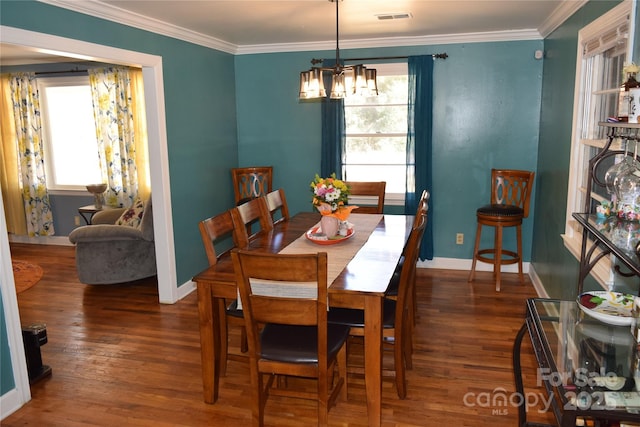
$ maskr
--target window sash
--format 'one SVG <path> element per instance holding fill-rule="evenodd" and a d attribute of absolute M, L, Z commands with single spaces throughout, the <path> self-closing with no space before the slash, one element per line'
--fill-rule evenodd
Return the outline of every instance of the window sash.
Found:
<path fill-rule="evenodd" d="M 385 199 L 385 204 L 403 206 L 404 202 L 406 184 L 403 182 L 406 176 L 406 147 L 398 158 L 398 159 L 390 161 L 388 156 L 382 162 L 375 158 L 369 160 L 360 158 L 356 155 L 350 156 L 345 154 L 343 169 L 345 173 L 345 179 L 358 180 L 373 180 L 372 177 L 389 176 L 402 177 L 402 187 L 396 182 L 387 179 L 387 183 Z M 405 119 L 408 106 L 407 102 L 398 102 L 398 98 L 379 96 L 374 99 L 360 100 L 356 98 L 347 99 L 344 106 L 345 110 L 345 116 L 348 117 L 349 110 L 362 109 L 401 109 L 399 113 Z M 369 138 L 383 140 L 402 138 L 406 146 L 407 131 L 405 123 L 402 129 L 384 129 L 380 131 L 372 128 L 349 130 L 348 125 L 345 131 L 345 150 L 349 149 L 349 141 L 358 138 Z M 390 63 L 388 64 L 369 64 L 365 66 L 377 69 L 378 77 L 408 75 L 407 63 Z M 357 204 L 358 200 L 351 201 Z M 366 199 L 359 202 L 365 203 Z"/>
<path fill-rule="evenodd" d="M 43 129 L 42 137 L 45 149 L 44 161 L 47 180 L 47 186 L 51 194 L 64 194 L 69 191 L 75 192 L 80 191 L 86 192 L 86 184 L 102 182 L 99 164 L 96 134 L 90 94 L 86 100 L 87 104 L 74 112 L 67 113 L 69 106 L 65 105 L 65 114 L 60 114 L 61 106 L 49 104 L 59 102 L 49 90 L 67 87 L 86 87 L 88 90 L 90 85 L 88 76 L 84 75 L 62 77 L 47 77 L 38 79 L 38 86 L 41 98 L 42 125 Z M 78 117 L 82 117 L 93 125 L 93 129 L 86 129 L 86 133 L 82 135 L 72 129 L 78 122 Z M 74 125 L 61 125 L 60 120 L 66 120 L 68 116 L 73 117 Z M 64 138 L 63 146 L 58 145 L 56 138 Z M 69 177 L 69 171 L 73 171 L 74 176 Z"/>

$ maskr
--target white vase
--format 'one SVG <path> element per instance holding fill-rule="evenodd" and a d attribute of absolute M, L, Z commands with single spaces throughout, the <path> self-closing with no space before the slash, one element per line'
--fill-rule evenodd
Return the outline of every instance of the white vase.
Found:
<path fill-rule="evenodd" d="M 326 215 L 323 215 L 320 222 L 322 231 L 329 238 L 333 237 L 337 234 L 339 225 L 338 218 Z"/>

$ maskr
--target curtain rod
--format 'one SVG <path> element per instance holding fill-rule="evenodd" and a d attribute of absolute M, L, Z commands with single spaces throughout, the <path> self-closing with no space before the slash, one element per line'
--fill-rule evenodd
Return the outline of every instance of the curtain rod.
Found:
<path fill-rule="evenodd" d="M 367 61 L 376 60 L 399 59 L 408 59 L 408 56 L 388 56 L 386 57 L 377 57 L 355 58 L 343 58 L 343 62 L 352 61 Z M 435 59 L 444 59 L 448 58 L 448 55 L 445 51 L 444 53 L 432 54 L 430 55 Z M 310 60 L 313 65 L 318 64 L 323 62 L 323 59 L 315 59 Z"/>
<path fill-rule="evenodd" d="M 86 69 L 79 69 L 77 66 L 75 69 L 58 71 L 45 71 L 35 72 L 35 75 L 54 74 L 58 74 L 79 73 L 86 73 L 89 71 Z"/>

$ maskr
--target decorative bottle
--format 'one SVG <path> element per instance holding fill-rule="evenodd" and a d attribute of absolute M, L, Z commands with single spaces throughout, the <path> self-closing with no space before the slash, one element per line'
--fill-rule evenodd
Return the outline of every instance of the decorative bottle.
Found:
<path fill-rule="evenodd" d="M 639 67 L 632 63 L 623 68 L 623 72 L 626 77 L 626 81 L 621 85 L 618 100 L 618 113 L 617 117 L 620 122 L 628 122 L 629 116 L 630 93 L 629 92 L 630 89 L 640 87 L 640 83 L 636 79 L 636 74 L 640 71 L 640 67 Z"/>

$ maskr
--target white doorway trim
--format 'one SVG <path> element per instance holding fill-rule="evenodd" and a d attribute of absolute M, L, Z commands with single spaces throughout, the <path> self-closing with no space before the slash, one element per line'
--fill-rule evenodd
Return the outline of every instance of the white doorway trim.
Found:
<path fill-rule="evenodd" d="M 158 56 L 101 45 L 0 25 L 0 42 L 18 45 L 53 54 L 108 63 L 141 67 L 143 72 L 149 145 L 150 178 L 153 195 L 153 208 L 154 234 L 158 275 L 158 291 L 160 303 L 175 303 L 178 299 L 178 294 L 170 190 L 163 79 L 162 58 Z M 4 313 L 9 341 L 14 380 L 17 388 L 6 393 L 0 399 L 1 405 L 0 417 L 4 418 L 25 404 L 31 398 L 26 368 L 24 350 L 21 344 L 21 326 L 13 279 L 10 252 L 3 209 L 0 213 L 0 258 L 0 284 L 4 305 Z"/>
<path fill-rule="evenodd" d="M 0 26 L 0 42 L 31 48 L 43 52 L 80 59 L 123 65 L 141 67 L 143 72 L 149 145 L 150 178 L 153 198 L 154 233 L 158 274 L 158 289 L 160 303 L 176 303 L 178 296 L 170 191 L 163 80 L 162 57 L 133 51 L 127 50 L 5 26 Z"/>

